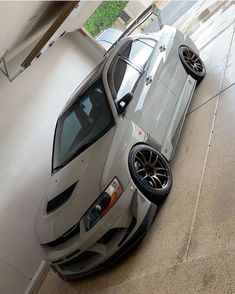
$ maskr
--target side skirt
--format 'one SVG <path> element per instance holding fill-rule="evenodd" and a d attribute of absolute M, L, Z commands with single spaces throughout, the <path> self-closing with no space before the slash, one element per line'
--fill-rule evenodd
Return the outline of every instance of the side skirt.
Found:
<path fill-rule="evenodd" d="M 181 93 L 178 98 L 178 103 L 177 101 L 176 109 L 172 117 L 170 125 L 168 130 L 164 138 L 161 150 L 162 154 L 170 161 L 172 158 L 176 149 L 177 145 L 181 132 L 185 119 L 190 103 L 191 102 L 196 85 L 196 82 L 189 74 Z"/>

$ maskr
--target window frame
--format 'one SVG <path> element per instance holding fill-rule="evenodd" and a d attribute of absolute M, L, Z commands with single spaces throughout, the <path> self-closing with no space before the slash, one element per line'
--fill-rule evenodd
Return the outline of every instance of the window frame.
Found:
<path fill-rule="evenodd" d="M 109 65 L 107 72 L 107 79 L 110 92 L 116 108 L 118 112 L 118 109 L 117 104 L 118 100 L 113 97 L 117 96 L 116 90 L 114 84 L 114 78 L 113 80 L 114 72 L 115 68 L 119 60 L 121 60 L 139 72 L 139 77 L 136 83 L 137 84 L 139 80 L 145 71 L 147 67 L 152 54 L 158 42 L 158 41 L 152 38 L 138 37 L 140 38 L 132 39 L 127 39 L 123 45 L 122 45 L 114 56 L 113 59 Z M 122 56 L 122 52 L 127 48 L 129 44 L 131 44 L 136 41 L 143 43 L 143 44 L 152 48 L 152 51 L 147 60 L 147 61 L 143 67 L 141 67 L 135 64 L 126 57 Z M 149 44 L 143 41 L 145 40 L 150 40 L 154 42 L 155 42 L 154 48 Z M 135 85 L 132 95 L 133 94 L 134 94 L 136 87 Z"/>

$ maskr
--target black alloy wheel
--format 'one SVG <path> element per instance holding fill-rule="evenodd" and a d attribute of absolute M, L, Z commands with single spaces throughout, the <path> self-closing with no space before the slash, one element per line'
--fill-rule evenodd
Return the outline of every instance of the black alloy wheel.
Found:
<path fill-rule="evenodd" d="M 193 78 L 199 82 L 204 78 L 206 74 L 206 70 L 205 66 L 203 62 L 197 53 L 196 53 L 190 48 L 186 46 L 181 46 L 179 49 L 179 55 L 182 63 L 187 73 L 193 77 Z"/>
<path fill-rule="evenodd" d="M 165 158 L 160 152 L 153 148 L 147 145 L 143 144 L 138 145 L 134 146 L 130 153 L 129 158 L 129 166 L 130 172 L 134 181 L 136 185 L 140 190 L 148 199 L 156 204 L 160 204 L 166 197 L 169 193 L 172 185 L 172 175 L 170 167 L 167 160 Z"/>

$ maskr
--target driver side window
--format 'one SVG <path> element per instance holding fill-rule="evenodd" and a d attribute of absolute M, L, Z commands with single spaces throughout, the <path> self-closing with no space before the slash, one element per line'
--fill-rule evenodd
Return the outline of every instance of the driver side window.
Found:
<path fill-rule="evenodd" d="M 117 102 L 127 94 L 129 93 L 133 94 L 136 88 L 140 78 L 149 59 L 153 49 L 156 44 L 153 40 L 147 39 L 140 39 L 132 41 L 128 40 L 113 59 L 108 70 L 108 81 L 111 92 L 114 100 Z"/>
<path fill-rule="evenodd" d="M 122 97 L 128 93 L 133 93 L 137 85 L 138 81 L 140 77 L 140 72 L 130 65 L 124 60 L 118 58 L 114 67 L 112 76 L 113 88 L 113 93 L 115 97 L 115 102 L 119 101 Z"/>

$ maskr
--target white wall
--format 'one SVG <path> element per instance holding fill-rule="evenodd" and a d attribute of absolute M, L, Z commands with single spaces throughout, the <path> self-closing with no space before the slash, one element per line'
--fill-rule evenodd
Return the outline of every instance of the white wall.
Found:
<path fill-rule="evenodd" d="M 75 36 L 76 32 L 62 38 L 36 62 L 15 80 L 11 84 L 0 72 L 0 195 L 0 293 L 9 294 L 23 293 L 41 262 L 40 252 L 33 233 L 33 222 L 37 209 L 45 190 L 50 174 L 51 153 L 54 127 L 59 113 L 72 92 L 97 63 L 97 59 L 81 46 Z M 23 56 L 17 56 L 12 63 L 18 64 Z"/>
<path fill-rule="evenodd" d="M 129 1 L 129 2 L 124 9 L 129 16 L 134 19 L 135 18 L 144 10 L 153 3 L 153 0 L 131 0 L 133 1 Z"/>

